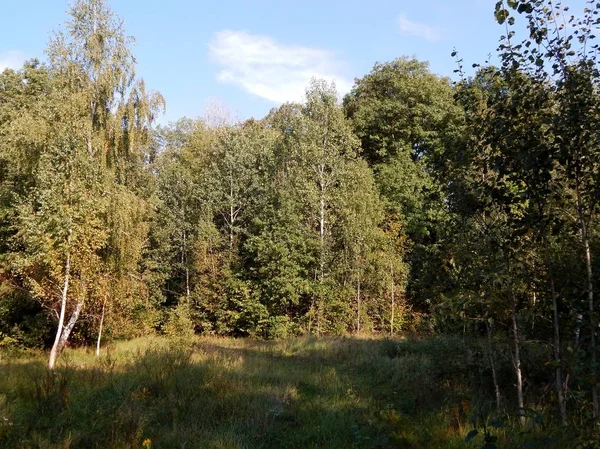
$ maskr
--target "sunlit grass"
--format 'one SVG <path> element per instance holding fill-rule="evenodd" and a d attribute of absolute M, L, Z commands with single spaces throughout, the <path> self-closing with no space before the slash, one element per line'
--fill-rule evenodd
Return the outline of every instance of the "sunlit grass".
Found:
<path fill-rule="evenodd" d="M 482 441 L 464 442 L 464 436 L 473 427 L 468 417 L 488 406 L 485 394 L 487 379 L 479 379 L 486 362 L 468 353 L 457 339 L 415 340 L 398 340 L 346 338 L 304 338 L 275 342 L 221 338 L 199 338 L 191 342 L 178 342 L 156 337 L 121 342 L 104 348 L 98 359 L 91 348 L 67 349 L 54 373 L 48 372 L 43 354 L 14 359 L 5 357 L 0 366 L 0 447 L 15 448 L 180 448 L 480 448 Z M 516 433 L 501 429 L 498 434 L 507 448 L 524 439 Z M 568 447 L 556 440 L 555 447 Z"/>

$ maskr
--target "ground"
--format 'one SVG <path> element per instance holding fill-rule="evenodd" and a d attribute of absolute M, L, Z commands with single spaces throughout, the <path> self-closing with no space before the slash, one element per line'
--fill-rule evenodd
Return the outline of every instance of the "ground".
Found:
<path fill-rule="evenodd" d="M 481 434 L 466 443 L 465 436 L 483 421 L 482 412 L 490 407 L 484 400 L 489 381 L 481 379 L 481 391 L 476 391 L 480 376 L 484 376 L 485 357 L 472 351 L 458 339 L 302 338 L 276 342 L 225 338 L 199 338 L 192 341 L 171 340 L 154 337 L 110 344 L 97 359 L 91 349 L 69 349 L 62 356 L 55 372 L 46 370 L 44 354 L 15 356 L 5 355 L 0 360 L 0 447 L 19 448 L 387 448 L 482 448 Z M 498 447 L 513 447 L 510 433 L 505 429 L 495 429 L 500 438 Z M 530 432 L 530 442 L 536 443 L 536 432 Z"/>

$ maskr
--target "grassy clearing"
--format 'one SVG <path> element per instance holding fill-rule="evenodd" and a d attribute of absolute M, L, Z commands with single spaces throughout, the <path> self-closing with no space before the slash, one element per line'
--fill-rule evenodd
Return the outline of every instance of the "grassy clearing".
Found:
<path fill-rule="evenodd" d="M 464 438 L 472 427 L 468 416 L 490 409 L 485 358 L 460 340 L 442 337 L 424 340 L 382 340 L 349 338 L 299 339 L 277 342 L 212 338 L 202 338 L 195 341 L 192 347 L 162 339 L 142 339 L 119 343 L 109 349 L 98 359 L 86 349 L 69 350 L 64 354 L 56 371 L 52 373 L 45 369 L 46 359 L 40 356 L 5 358 L 0 361 L 0 447 L 13 448 L 419 448 L 480 448 L 483 444 L 480 438 L 465 443 Z M 531 448 L 543 440 L 543 447 L 569 447 L 547 428 L 529 426 L 525 431 L 496 430 L 499 447 L 521 447 L 527 441 Z"/>

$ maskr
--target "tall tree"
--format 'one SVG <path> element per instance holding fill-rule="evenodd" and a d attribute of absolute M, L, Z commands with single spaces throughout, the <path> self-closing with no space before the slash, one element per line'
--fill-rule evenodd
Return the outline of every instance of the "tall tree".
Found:
<path fill-rule="evenodd" d="M 86 301 L 93 307 L 94 279 L 101 271 L 121 279 L 136 270 L 142 252 L 144 211 L 140 177 L 144 178 L 144 146 L 148 143 L 149 127 L 162 100 L 160 96 L 147 94 L 142 81 L 135 83 L 134 60 L 130 50 L 131 39 L 124 34 L 122 24 L 103 0 L 80 0 L 73 4 L 70 11 L 71 18 L 63 31 L 57 32 L 47 49 L 51 95 L 42 96 L 37 103 L 44 128 L 31 127 L 28 131 L 39 141 L 39 159 L 32 159 L 33 186 L 23 195 L 16 220 L 19 231 L 16 235 L 17 268 L 35 285 L 48 285 L 57 279 L 57 269 L 35 270 L 41 259 L 62 267 L 59 324 L 49 364 L 51 368 L 75 325 Z M 26 146 L 27 133 L 13 135 L 14 147 Z M 53 302 L 55 295 L 35 290 L 38 297 Z M 142 235 L 140 239 L 133 238 L 134 228 Z M 65 326 L 65 318 L 70 309 L 71 317 Z M 77 298 L 75 306 L 70 306 L 73 295 Z M 92 262 L 98 258 L 105 263 Z"/>
<path fill-rule="evenodd" d="M 449 283 L 440 267 L 447 261 L 447 255 L 443 249 L 444 225 L 449 219 L 439 184 L 432 175 L 429 165 L 432 158 L 444 150 L 448 142 L 459 136 L 462 122 L 461 111 L 455 102 L 450 81 L 431 73 L 427 63 L 404 57 L 385 63 L 377 63 L 369 74 L 357 80 L 352 90 L 344 99 L 345 112 L 350 119 L 356 135 L 361 139 L 363 156 L 373 168 L 377 185 L 390 216 L 400 217 L 404 224 L 402 228 L 409 238 L 410 243 L 408 259 L 411 269 L 408 290 L 414 305 L 426 311 L 432 298 L 441 294 L 434 289 Z"/>
<path fill-rule="evenodd" d="M 331 273 L 333 254 L 332 228 L 337 225 L 334 221 L 336 205 L 334 200 L 342 175 L 348 163 L 356 158 L 359 143 L 354 136 L 338 102 L 335 86 L 329 85 L 325 82 L 314 80 L 306 92 L 306 101 L 301 110 L 300 122 L 297 126 L 297 132 L 293 141 L 296 148 L 297 165 L 300 169 L 301 194 L 305 197 L 308 222 L 317 235 L 319 250 L 318 266 L 315 274 L 316 284 L 316 292 L 310 313 L 316 320 L 316 333 L 320 334 L 323 322 L 323 315 L 326 309 L 327 290 L 327 281 Z"/>

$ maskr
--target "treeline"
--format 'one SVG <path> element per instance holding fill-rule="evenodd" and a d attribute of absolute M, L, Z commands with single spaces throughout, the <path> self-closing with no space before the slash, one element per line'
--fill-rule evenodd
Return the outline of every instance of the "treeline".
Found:
<path fill-rule="evenodd" d="M 100 342 L 101 335 L 123 338 L 157 331 L 279 338 L 303 334 L 446 332 L 483 336 L 488 341 L 489 381 L 500 411 L 506 404 L 497 374 L 496 354 L 509 338 L 516 385 L 516 407 L 523 416 L 527 405 L 527 353 L 533 340 L 547 353 L 547 383 L 563 424 L 569 420 L 568 403 L 579 417 L 598 417 L 595 289 L 600 261 L 596 205 L 600 196 L 600 85 L 594 32 L 598 27 L 600 6 L 591 1 L 581 14 L 571 16 L 568 7 L 548 1 L 499 1 L 494 13 L 506 30 L 498 48 L 499 66 L 475 64 L 476 74 L 467 78 L 458 59 L 458 82 L 430 73 L 427 63 L 407 58 L 376 64 L 340 102 L 334 86 L 315 79 L 307 89 L 305 103 L 281 105 L 262 119 L 242 122 L 182 119 L 166 127 L 152 126 L 165 101 L 136 78 L 130 39 L 104 0 L 80 0 L 73 5 L 70 21 L 48 46 L 46 64 L 30 60 L 19 71 L 5 70 L 0 77 L 0 345 L 52 346 L 50 366 L 67 342 Z M 518 41 L 514 29 L 517 16 L 523 18 L 530 36 Z"/>
<path fill-rule="evenodd" d="M 396 283 L 399 297 L 405 276 L 398 236 L 387 230 L 383 207 L 369 167 L 359 156 L 359 142 L 337 101 L 336 91 L 325 83 L 315 82 L 308 90 L 306 103 L 302 105 L 285 105 L 262 120 L 209 128 L 201 121 L 180 121 L 171 128 L 158 130 L 164 149 L 156 165 L 158 206 L 155 225 L 149 229 L 157 257 L 154 263 L 161 275 L 152 292 L 159 302 L 184 303 L 198 332 L 279 337 L 306 332 L 319 334 L 344 333 L 351 329 L 390 331 L 391 316 L 390 295 Z"/>

